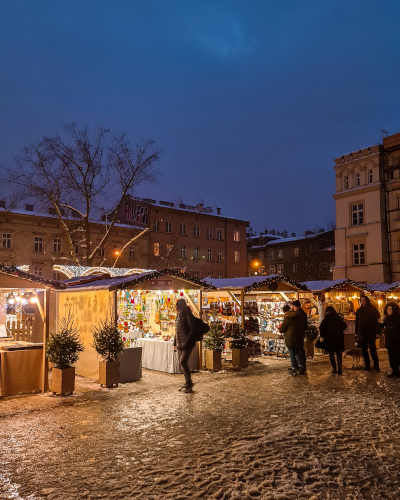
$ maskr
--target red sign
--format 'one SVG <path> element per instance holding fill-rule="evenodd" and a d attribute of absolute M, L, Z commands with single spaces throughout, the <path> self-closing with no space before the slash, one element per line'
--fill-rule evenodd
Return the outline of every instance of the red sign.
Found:
<path fill-rule="evenodd" d="M 172 286 L 172 281 L 168 280 L 151 280 L 151 286 Z"/>

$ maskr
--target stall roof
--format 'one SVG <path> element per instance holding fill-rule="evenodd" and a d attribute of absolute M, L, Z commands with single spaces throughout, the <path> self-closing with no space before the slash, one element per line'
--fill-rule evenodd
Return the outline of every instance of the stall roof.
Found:
<path fill-rule="evenodd" d="M 190 282 L 202 288 L 214 289 L 213 284 L 206 284 L 196 279 L 185 273 L 181 273 L 170 269 L 166 270 L 149 272 L 138 275 L 134 275 L 122 277 L 115 277 L 111 278 L 107 277 L 95 276 L 91 280 L 90 276 L 84 277 L 84 281 L 72 280 L 67 283 L 67 291 L 75 291 L 108 289 L 109 291 L 133 287 L 140 284 L 157 278 L 161 276 L 168 276 L 188 282 Z"/>
<path fill-rule="evenodd" d="M 7 266 L 3 264 L 0 264 L 0 273 L 7 275 L 14 278 L 17 278 L 31 282 L 36 284 L 36 287 L 49 288 L 60 290 L 66 288 L 66 284 L 62 281 L 54 280 L 32 274 L 17 268 L 15 265 Z"/>
<path fill-rule="evenodd" d="M 211 285 L 220 290 L 235 290 L 242 289 L 246 292 L 247 291 L 281 282 L 286 283 L 299 290 L 307 291 L 307 287 L 302 284 L 293 281 L 279 274 L 274 274 L 266 276 L 254 276 L 234 278 L 225 278 L 220 279 L 206 278 L 202 280 L 203 282 Z"/>
<path fill-rule="evenodd" d="M 306 286 L 311 292 L 323 292 L 330 291 L 335 289 L 340 288 L 346 285 L 350 285 L 362 290 L 371 291 L 371 285 L 367 285 L 359 283 L 349 279 L 338 279 L 336 280 L 332 280 L 312 281 L 302 282 L 302 285 Z"/>
<path fill-rule="evenodd" d="M 378 292 L 382 292 L 384 293 L 393 291 L 400 288 L 400 281 L 389 284 L 385 283 L 376 283 L 368 285 L 372 291 Z"/>

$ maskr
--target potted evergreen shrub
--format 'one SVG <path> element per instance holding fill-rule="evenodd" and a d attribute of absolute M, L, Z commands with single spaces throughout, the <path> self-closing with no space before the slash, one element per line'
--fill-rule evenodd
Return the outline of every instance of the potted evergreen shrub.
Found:
<path fill-rule="evenodd" d="M 240 324 L 234 324 L 233 328 L 231 340 L 232 358 L 232 365 L 237 367 L 242 368 L 248 367 L 248 347 L 247 349 L 248 341 L 245 331 L 244 331 Z"/>
<path fill-rule="evenodd" d="M 119 382 L 119 364 L 118 357 L 124 347 L 123 339 L 120 332 L 117 327 L 114 317 L 112 316 L 106 318 L 106 320 L 100 320 L 99 325 L 92 328 L 93 340 L 92 345 L 96 351 L 104 360 L 99 362 L 99 384 L 105 387 L 110 387 L 115 384 L 117 387 Z"/>
<path fill-rule="evenodd" d="M 224 347 L 225 340 L 225 336 L 223 330 L 222 323 L 219 321 L 212 321 L 210 324 L 210 329 L 204 337 L 203 340 L 203 344 L 205 348 L 205 364 L 206 368 L 213 371 L 217 371 L 221 370 L 222 366 L 221 353 Z"/>
<path fill-rule="evenodd" d="M 68 393 L 72 394 L 75 388 L 75 367 L 72 366 L 78 361 L 79 353 L 84 350 L 83 344 L 79 338 L 79 330 L 74 326 L 74 322 L 72 317 L 69 313 L 68 317 L 58 320 L 58 328 L 56 333 L 51 332 L 46 343 L 46 355 L 51 363 L 53 363 L 52 374 L 52 379 L 51 392 L 63 395 Z"/>
<path fill-rule="evenodd" d="M 319 331 L 318 328 L 315 323 L 314 323 L 309 319 L 308 318 L 307 327 L 307 328 L 305 332 L 305 340 L 304 347 L 306 355 L 306 357 L 313 357 L 314 355 L 314 343 L 316 339 L 317 339 L 319 335 Z"/>

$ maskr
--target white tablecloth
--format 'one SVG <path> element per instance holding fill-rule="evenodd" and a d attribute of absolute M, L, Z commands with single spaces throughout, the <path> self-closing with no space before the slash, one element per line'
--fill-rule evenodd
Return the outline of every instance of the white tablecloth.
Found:
<path fill-rule="evenodd" d="M 174 347 L 171 342 L 161 341 L 146 338 L 136 339 L 137 344 L 142 347 L 142 367 L 145 368 L 170 373 L 181 373 L 181 370 L 179 360 L 179 351 L 174 352 Z M 189 359 L 189 367 L 191 371 L 198 370 L 198 344 L 196 344 Z"/>

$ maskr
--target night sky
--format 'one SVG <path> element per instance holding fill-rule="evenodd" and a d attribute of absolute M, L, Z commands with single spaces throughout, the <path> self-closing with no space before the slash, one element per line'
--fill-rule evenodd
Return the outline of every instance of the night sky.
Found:
<path fill-rule="evenodd" d="M 24 145 L 61 131 L 61 123 L 76 121 L 80 126 L 109 127 L 113 133 L 125 132 L 132 141 L 153 137 L 165 151 L 158 167 L 162 174 L 157 185 L 144 185 L 134 193 L 138 196 L 195 204 L 204 199 L 205 206 L 221 206 L 223 214 L 249 220 L 255 230 L 271 229 L 301 232 L 334 221 L 335 157 L 381 142 L 383 129 L 393 133 L 400 132 L 400 43 L 399 26 L 400 4 L 399 0 L 287 1 L 283 0 L 201 1 L 145 0 L 107 1 L 1 0 L 0 7 L 0 162 L 9 166 Z"/>

